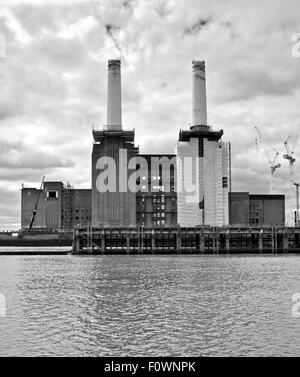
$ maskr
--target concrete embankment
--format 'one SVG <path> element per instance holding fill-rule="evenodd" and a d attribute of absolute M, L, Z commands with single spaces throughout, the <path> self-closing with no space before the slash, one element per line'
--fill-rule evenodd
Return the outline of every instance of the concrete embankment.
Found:
<path fill-rule="evenodd" d="M 66 255 L 70 253 L 71 248 L 69 247 L 10 247 L 4 246 L 6 247 L 0 247 L 0 256 L 3 255 L 55 255 Z"/>

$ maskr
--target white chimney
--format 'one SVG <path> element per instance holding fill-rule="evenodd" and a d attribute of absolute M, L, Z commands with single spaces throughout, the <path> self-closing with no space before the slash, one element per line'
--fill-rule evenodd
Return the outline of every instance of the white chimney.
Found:
<path fill-rule="evenodd" d="M 108 60 L 108 74 L 107 97 L 107 123 L 104 127 L 105 130 L 113 131 L 114 130 L 122 130 L 122 114 L 121 91 L 121 64 L 120 60 Z"/>
<path fill-rule="evenodd" d="M 201 61 L 193 60 L 192 63 L 192 71 L 193 89 L 192 112 L 192 126 L 200 126 L 202 125 L 207 126 L 207 117 L 206 94 L 206 87 L 205 66 L 205 62 Z"/>

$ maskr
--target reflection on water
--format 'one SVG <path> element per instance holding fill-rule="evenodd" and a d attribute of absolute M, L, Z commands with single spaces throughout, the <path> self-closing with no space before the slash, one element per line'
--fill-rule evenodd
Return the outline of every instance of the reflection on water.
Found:
<path fill-rule="evenodd" d="M 207 256 L 107 256 L 87 257 L 65 256 L 0 256 L 0 293 L 5 295 L 7 304 L 6 318 L 0 318 L 0 355 L 27 356 L 167 356 L 257 356 L 261 355 L 300 356 L 300 318 L 293 318 L 291 314 L 292 303 L 291 298 L 293 294 L 300 291 L 300 257 L 292 256 L 269 257 Z"/>

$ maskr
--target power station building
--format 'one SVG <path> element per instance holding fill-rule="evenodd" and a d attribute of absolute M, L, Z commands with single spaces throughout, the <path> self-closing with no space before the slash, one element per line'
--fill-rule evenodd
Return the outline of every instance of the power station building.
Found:
<path fill-rule="evenodd" d="M 107 121 L 101 130 L 93 130 L 93 144 L 91 173 L 92 188 L 78 190 L 59 182 L 45 182 L 41 190 L 33 188 L 22 188 L 21 199 L 21 226 L 23 230 L 29 227 L 33 210 L 37 210 L 32 228 L 53 229 L 71 229 L 77 226 L 103 227 L 108 226 L 171 226 L 194 227 L 203 225 L 218 226 L 225 226 L 248 218 L 248 224 L 252 225 L 249 213 L 236 210 L 237 197 L 231 193 L 230 152 L 230 144 L 222 141 L 223 130 L 214 130 L 207 122 L 205 62 L 199 61 L 192 61 L 193 94 L 192 109 L 192 125 L 189 130 L 180 130 L 175 154 L 140 154 L 139 148 L 135 146 L 135 129 L 122 129 L 121 60 L 108 60 L 107 109 Z M 284 221 L 284 196 L 282 196 L 276 220 Z M 260 218 L 258 226 L 272 220 L 272 215 Z M 245 198 L 247 207 L 249 199 Z M 264 201 L 269 202 L 266 195 Z"/>
<path fill-rule="evenodd" d="M 218 226 L 228 225 L 228 199 L 230 170 L 229 163 L 229 144 L 221 141 L 223 130 L 215 131 L 207 124 L 206 87 L 205 63 L 201 61 L 192 61 L 193 89 L 192 124 L 189 130 L 181 130 L 179 134 L 179 140 L 177 144 L 177 180 L 178 184 L 177 195 L 178 221 L 181 226 L 188 227 L 207 224 Z"/>

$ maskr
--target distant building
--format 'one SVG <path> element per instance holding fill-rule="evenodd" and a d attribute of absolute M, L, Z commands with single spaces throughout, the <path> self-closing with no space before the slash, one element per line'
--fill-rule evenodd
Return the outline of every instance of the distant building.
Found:
<path fill-rule="evenodd" d="M 102 130 L 93 130 L 92 171 L 92 189 L 74 189 L 59 182 L 44 182 L 33 227 L 49 229 L 72 229 L 77 226 L 92 226 L 96 227 L 109 226 L 172 226 L 193 227 L 202 225 L 221 226 L 238 223 L 257 225 L 272 223 L 284 223 L 282 208 L 284 214 L 284 196 L 255 196 L 244 193 L 230 193 L 228 202 L 228 195 L 231 186 L 230 177 L 230 151 L 229 144 L 222 141 L 223 130 L 213 130 L 207 123 L 205 63 L 201 61 L 192 61 L 193 89 L 192 126 L 187 130 L 180 130 L 175 154 L 140 154 L 139 148 L 135 146 L 135 131 L 122 129 L 121 64 L 119 60 L 108 60 L 107 112 L 107 121 Z M 21 225 L 24 230 L 29 227 L 31 216 L 39 195 L 39 190 L 34 188 L 22 188 Z"/>
<path fill-rule="evenodd" d="M 40 228 L 53 230 L 60 229 L 71 229 L 77 226 L 85 226 L 91 222 L 92 217 L 92 207 L 91 205 L 92 193 L 90 189 L 74 189 L 68 186 L 64 186 L 62 182 L 44 182 L 43 188 L 41 194 L 38 204 L 37 214 L 34 223 L 34 228 Z M 21 198 L 21 228 L 26 230 L 29 226 L 33 210 L 39 194 L 39 190 L 34 188 L 23 188 Z"/>
<path fill-rule="evenodd" d="M 272 225 L 285 226 L 285 195 L 253 195 L 246 192 L 231 192 L 229 195 L 229 221 L 230 225 L 253 226 L 268 226 Z"/>

